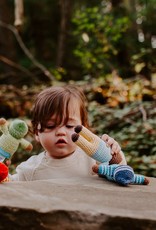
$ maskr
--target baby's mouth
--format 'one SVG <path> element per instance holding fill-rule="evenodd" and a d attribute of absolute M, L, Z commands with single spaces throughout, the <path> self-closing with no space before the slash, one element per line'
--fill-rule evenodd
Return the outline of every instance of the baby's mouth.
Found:
<path fill-rule="evenodd" d="M 58 144 L 66 144 L 67 143 L 64 139 L 60 139 L 55 143 Z"/>

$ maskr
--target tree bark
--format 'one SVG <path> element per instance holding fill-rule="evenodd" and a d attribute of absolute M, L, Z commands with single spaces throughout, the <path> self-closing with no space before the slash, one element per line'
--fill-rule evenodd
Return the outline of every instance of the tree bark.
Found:
<path fill-rule="evenodd" d="M 69 35 L 70 23 L 72 11 L 73 4 L 73 0 L 61 0 L 59 1 L 60 9 L 61 20 L 60 25 L 60 30 L 58 39 L 58 43 L 57 56 L 56 63 L 57 67 L 62 67 L 63 65 L 64 60 L 66 55 L 66 51 L 68 36 Z"/>
<path fill-rule="evenodd" d="M 0 35 L 1 33 L 0 40 L 0 54 L 11 60 L 16 60 L 16 54 L 15 45 L 14 36 L 11 31 L 3 27 L 0 27 Z M 11 7 L 9 7 L 9 5 L 8 1 L 4 0 L 0 0 L 0 20 L 6 23 L 12 24 L 11 23 L 13 20 L 13 12 L 11 11 Z M 2 71 L 6 73 L 13 70 L 13 68 L 12 67 L 8 65 L 3 63 L 3 65 L 0 63 L 1 64 L 0 67 Z"/>

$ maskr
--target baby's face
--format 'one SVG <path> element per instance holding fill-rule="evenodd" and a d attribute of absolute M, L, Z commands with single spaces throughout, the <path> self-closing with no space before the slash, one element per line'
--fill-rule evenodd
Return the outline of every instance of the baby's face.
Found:
<path fill-rule="evenodd" d="M 69 103 L 69 118 L 66 124 L 57 124 L 56 126 L 56 117 L 54 114 L 47 123 L 45 128 L 43 132 L 38 132 L 37 139 L 41 144 L 42 146 L 49 155 L 54 158 L 62 158 L 66 157 L 71 154 L 75 151 L 76 147 L 75 143 L 72 141 L 71 136 L 74 132 L 74 130 L 75 126 L 79 125 L 82 123 L 81 121 L 79 105 L 78 103 Z"/>

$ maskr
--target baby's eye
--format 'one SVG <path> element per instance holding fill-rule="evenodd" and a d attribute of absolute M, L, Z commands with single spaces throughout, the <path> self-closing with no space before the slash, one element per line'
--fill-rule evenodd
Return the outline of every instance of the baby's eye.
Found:
<path fill-rule="evenodd" d="M 46 125 L 45 129 L 54 129 L 55 127 L 55 125 Z"/>
<path fill-rule="evenodd" d="M 70 129 L 74 128 L 74 125 L 66 125 L 66 127 Z"/>

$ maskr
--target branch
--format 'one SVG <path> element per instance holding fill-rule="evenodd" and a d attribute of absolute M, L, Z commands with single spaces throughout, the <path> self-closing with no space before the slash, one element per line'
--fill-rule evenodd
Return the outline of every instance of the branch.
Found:
<path fill-rule="evenodd" d="M 55 79 L 53 75 L 50 73 L 48 69 L 36 60 L 27 48 L 21 38 L 19 34 L 17 29 L 13 26 L 9 24 L 7 24 L 3 22 L 0 19 L 0 26 L 1 26 L 8 29 L 13 32 L 14 36 L 15 34 L 16 39 L 18 42 L 21 48 L 27 57 L 32 61 L 34 65 L 38 67 L 49 79 L 49 80 L 53 80 Z"/>
<path fill-rule="evenodd" d="M 25 73 L 29 76 L 34 77 L 34 75 L 24 67 L 19 65 L 11 60 L 1 55 L 0 56 L 0 61 L 1 61 L 12 67 L 13 67 Z"/>
<path fill-rule="evenodd" d="M 147 119 L 147 115 L 146 111 L 142 105 L 140 105 L 139 110 L 141 111 L 143 119 L 143 121 L 146 121 Z"/>

